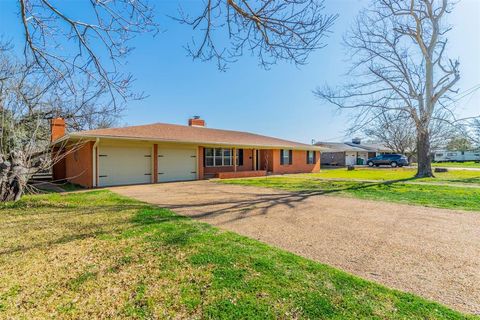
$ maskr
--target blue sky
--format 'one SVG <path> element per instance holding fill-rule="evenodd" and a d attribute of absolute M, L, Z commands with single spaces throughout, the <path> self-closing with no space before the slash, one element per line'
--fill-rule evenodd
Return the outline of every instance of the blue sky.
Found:
<path fill-rule="evenodd" d="M 199 115 L 206 120 L 208 127 L 255 132 L 309 143 L 312 139 L 326 141 L 341 141 L 347 139 L 345 135 L 350 115 L 316 99 L 312 93 L 316 86 L 326 84 L 335 85 L 341 83 L 343 74 L 348 66 L 347 58 L 341 45 L 341 38 L 358 12 L 369 1 L 363 0 L 325 0 L 326 11 L 340 15 L 327 42 L 328 46 L 311 54 L 308 65 L 299 67 L 286 63 L 279 63 L 267 71 L 259 67 L 256 59 L 247 55 L 229 66 L 228 72 L 219 72 L 214 63 L 195 61 L 188 57 L 183 47 L 191 38 L 191 31 L 188 26 L 181 25 L 165 16 L 175 14 L 179 1 L 157 1 L 157 19 L 164 31 L 154 38 L 148 35 L 139 36 L 131 44 L 137 49 L 129 56 L 124 70 L 132 72 L 137 80 L 133 89 L 137 91 L 143 91 L 149 96 L 145 100 L 130 102 L 120 123 L 132 125 L 160 122 L 185 124 L 190 116 Z M 449 37 L 449 57 L 460 57 L 462 78 L 459 85 L 461 92 L 480 84 L 480 0 L 461 0 L 447 20 L 455 27 Z M 16 1 L 0 0 L 0 32 L 7 37 L 22 35 L 18 21 Z M 480 113 L 480 90 L 458 102 L 458 112 L 465 117 Z M 195 5 L 197 1 L 182 1 L 184 9 Z"/>

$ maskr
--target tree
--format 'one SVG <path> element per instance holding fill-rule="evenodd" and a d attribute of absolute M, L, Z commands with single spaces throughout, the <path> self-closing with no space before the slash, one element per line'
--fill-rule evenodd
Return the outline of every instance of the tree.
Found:
<path fill-rule="evenodd" d="M 472 120 L 470 126 L 471 129 L 469 135 L 471 141 L 473 145 L 476 149 L 480 150 L 480 119 L 477 118 Z"/>
<path fill-rule="evenodd" d="M 431 139 L 432 123 L 439 116 L 454 113 L 450 95 L 460 78 L 458 61 L 446 58 L 447 34 L 452 28 L 446 25 L 445 17 L 452 9 L 451 0 L 374 0 L 370 6 L 359 14 L 351 30 L 345 37 L 345 43 L 351 54 L 353 62 L 349 75 L 354 80 L 340 89 L 333 89 L 329 87 L 319 88 L 315 91 L 317 96 L 343 109 L 357 110 L 361 120 L 367 122 L 383 113 L 402 112 L 407 115 L 415 125 L 418 162 L 417 177 L 433 177 L 431 166 Z"/>
<path fill-rule="evenodd" d="M 323 14 L 324 8 L 323 1 L 315 0 L 265 0 L 259 1 L 237 0 L 206 0 L 203 9 L 199 14 L 191 16 L 181 10 L 177 20 L 190 26 L 195 30 L 201 30 L 198 35 L 187 47 L 188 52 L 194 59 L 209 60 L 216 60 L 219 69 L 224 70 L 228 63 L 234 61 L 246 51 L 257 57 L 261 66 L 266 68 L 280 60 L 288 61 L 298 64 L 304 64 L 312 51 L 325 46 L 322 41 L 336 19 L 338 15 Z M 221 46 L 222 41 L 229 44 Z"/>
<path fill-rule="evenodd" d="M 371 139 L 377 142 L 380 142 L 389 149 L 401 154 L 412 155 L 416 153 L 416 133 L 415 126 L 410 117 L 401 112 L 391 113 L 386 112 L 381 114 L 376 118 L 371 121 L 364 130 L 364 133 Z"/>
<path fill-rule="evenodd" d="M 77 2 L 78 10 L 71 10 L 71 2 L 43 0 L 17 0 L 19 17 L 23 31 L 24 46 L 22 63 L 14 58 L 15 54 L 6 55 L 5 45 L 1 48 L 0 83 L 1 138 L 0 171 L 0 201 L 15 200 L 19 199 L 33 174 L 38 171 L 50 168 L 56 160 L 58 154 L 49 155 L 49 128 L 48 119 L 59 117 L 66 118 L 70 129 L 76 130 L 109 126 L 116 121 L 116 117 L 129 99 L 141 99 L 145 95 L 132 92 L 133 75 L 121 73 L 121 64 L 133 49 L 128 43 L 140 33 L 156 33 L 160 29 L 154 18 L 154 8 L 148 0 L 101 0 Z M 246 51 L 257 56 L 261 65 L 267 67 L 280 60 L 290 61 L 296 64 L 304 64 L 310 52 L 324 46 L 322 40 L 337 17 L 323 13 L 323 0 L 292 0 L 288 1 L 272 0 L 251 1 L 243 0 L 206 0 L 202 11 L 192 19 L 182 11 L 177 20 L 192 27 L 194 39 L 198 35 L 201 40 L 198 44 L 194 40 L 187 48 L 195 59 L 209 60 L 216 59 L 220 70 Z"/>
<path fill-rule="evenodd" d="M 453 136 L 448 142 L 446 146 L 447 150 L 456 151 L 465 151 L 472 150 L 473 147 L 471 141 L 467 137 L 463 136 Z"/>
<path fill-rule="evenodd" d="M 147 0 L 108 0 L 86 1 L 76 4 L 84 15 L 80 17 L 67 8 L 72 4 L 68 2 L 52 2 L 48 0 L 17 0 L 19 5 L 19 16 L 24 29 L 25 55 L 26 60 L 33 61 L 53 80 L 54 79 L 66 89 L 74 92 L 78 85 L 86 81 L 95 82 L 98 89 L 103 90 L 107 88 L 113 103 L 117 103 L 124 99 L 140 97 L 131 93 L 132 75 L 120 73 L 119 64 L 134 49 L 127 44 L 139 33 L 155 33 L 160 31 L 155 18 L 153 5 Z M 299 64 L 304 63 L 310 52 L 323 46 L 321 41 L 337 17 L 323 13 L 323 0 L 264 0 L 260 1 L 234 0 L 205 0 L 205 4 L 199 14 L 193 14 L 194 19 L 182 9 L 175 19 L 192 27 L 194 40 L 198 35 L 199 41 L 194 41 L 186 47 L 193 57 L 204 60 L 217 59 L 219 68 L 225 68 L 225 63 L 232 61 L 247 50 L 258 56 L 262 65 L 266 66 L 279 60 L 287 60 Z M 231 45 L 220 45 L 225 42 Z"/>
<path fill-rule="evenodd" d="M 5 47 L 0 52 L 0 158 L 0 201 L 19 200 L 27 187 L 28 183 L 36 173 L 46 170 L 67 154 L 53 154 L 49 148 L 50 140 L 49 119 L 59 116 L 64 117 L 68 122 L 70 128 L 81 129 L 98 126 L 98 120 L 111 123 L 115 121 L 117 115 L 108 105 L 104 105 L 93 96 L 84 92 L 77 95 L 65 95 L 58 91 L 58 87 L 53 83 L 39 70 L 36 64 L 26 65 L 16 62 L 13 54 Z M 74 152 L 79 145 L 71 145 L 68 152 Z M 29 190 L 33 192 L 34 188 L 30 186 Z M 98 92 L 98 98 L 103 94 Z"/>

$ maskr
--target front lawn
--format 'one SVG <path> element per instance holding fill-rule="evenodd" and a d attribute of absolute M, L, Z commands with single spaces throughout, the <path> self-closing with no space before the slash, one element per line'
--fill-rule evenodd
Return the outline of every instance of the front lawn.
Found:
<path fill-rule="evenodd" d="M 468 162 L 444 162 L 432 163 L 432 166 L 437 167 L 446 167 L 465 168 L 480 168 L 480 162 L 477 162 L 472 161 Z"/>
<path fill-rule="evenodd" d="M 416 173 L 416 169 L 408 168 L 356 168 L 355 170 L 349 171 L 345 168 L 340 168 L 338 169 L 322 169 L 321 172 L 313 174 L 302 175 L 303 177 L 307 177 L 329 179 L 369 180 L 395 180 L 410 179 L 414 177 Z M 421 182 L 457 183 L 467 183 L 480 184 L 480 171 L 466 170 L 453 170 L 443 173 L 435 173 L 435 178 L 428 178 L 416 179 L 416 181 Z"/>
<path fill-rule="evenodd" d="M 319 174 L 306 175 L 280 176 L 261 178 L 222 180 L 221 183 L 246 185 L 262 187 L 267 187 L 298 192 L 305 192 L 329 195 L 344 196 L 351 196 L 359 198 L 386 201 L 396 202 L 442 208 L 457 209 L 476 211 L 480 211 L 480 188 L 475 188 L 421 184 L 411 184 L 399 182 L 377 181 L 379 182 L 343 181 L 327 180 L 316 178 Z"/>
<path fill-rule="evenodd" d="M 285 319 L 297 318 L 374 319 L 464 319 L 468 317 L 440 305 L 409 294 L 398 292 L 245 237 L 179 216 L 171 211 L 155 207 L 122 197 L 107 191 L 96 191 L 85 193 L 30 196 L 15 204 L 2 205 L 0 215 L 0 318 L 85 318 L 138 318 Z"/>

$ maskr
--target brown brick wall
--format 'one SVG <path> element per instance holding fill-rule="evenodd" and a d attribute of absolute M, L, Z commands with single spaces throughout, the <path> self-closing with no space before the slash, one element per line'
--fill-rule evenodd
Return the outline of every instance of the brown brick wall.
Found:
<path fill-rule="evenodd" d="M 89 141 L 81 146 L 77 146 L 74 151 L 69 151 L 65 157 L 66 169 L 66 178 L 69 182 L 83 186 L 88 188 L 92 188 L 93 170 L 93 141 Z"/>
<path fill-rule="evenodd" d="M 218 174 L 218 178 L 223 179 L 239 178 L 252 177 L 257 177 L 266 176 L 266 171 L 262 170 L 258 170 L 260 171 L 247 171 L 227 172 L 221 172 Z"/>
<path fill-rule="evenodd" d="M 52 167 L 52 177 L 55 182 L 60 182 L 66 178 L 66 160 L 62 152 L 59 148 L 53 148 L 52 153 L 52 158 L 55 161 Z"/>
<path fill-rule="evenodd" d="M 60 118 L 55 118 L 50 121 L 51 134 L 51 140 L 52 142 L 64 136 L 66 131 L 66 124 L 64 119 Z"/>
<path fill-rule="evenodd" d="M 198 174 L 197 172 L 197 177 L 199 180 L 203 180 L 204 178 L 204 172 L 203 157 L 204 151 L 203 153 L 204 148 L 200 146 L 198 148 L 198 153 L 197 160 L 198 160 L 197 164 L 197 168 Z"/>
<path fill-rule="evenodd" d="M 292 155 L 292 165 L 288 164 L 280 165 L 280 150 L 276 149 L 273 152 L 273 168 L 272 173 L 275 174 L 298 173 L 302 173 L 319 172 L 320 168 L 320 152 L 316 151 L 316 163 L 312 164 L 307 164 L 306 155 L 306 151 L 297 150 L 293 150 Z"/>

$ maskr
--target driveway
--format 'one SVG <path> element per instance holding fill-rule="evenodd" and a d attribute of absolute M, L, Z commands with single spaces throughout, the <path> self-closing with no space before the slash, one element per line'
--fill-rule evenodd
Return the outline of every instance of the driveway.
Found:
<path fill-rule="evenodd" d="M 174 210 L 176 212 L 273 245 L 391 287 L 411 292 L 442 303 L 464 312 L 480 314 L 480 213 L 458 211 L 328 196 L 292 193 L 262 188 L 222 184 L 206 181 L 133 186 L 110 188 L 114 192 Z"/>

